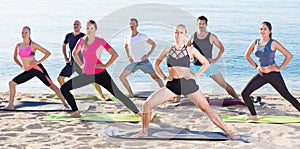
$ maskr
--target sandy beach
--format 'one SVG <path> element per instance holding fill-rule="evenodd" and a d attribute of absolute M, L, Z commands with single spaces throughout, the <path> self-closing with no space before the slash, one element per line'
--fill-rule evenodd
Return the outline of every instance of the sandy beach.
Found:
<path fill-rule="evenodd" d="M 234 148 L 296 148 L 300 146 L 299 137 L 300 139 L 300 123 L 278 124 L 237 123 L 226 123 L 230 130 L 237 134 L 249 137 L 251 142 L 247 143 L 240 141 L 199 141 L 177 140 L 129 140 L 106 137 L 99 137 L 98 134 L 105 128 L 111 126 L 118 127 L 120 132 L 124 132 L 134 129 L 139 130 L 141 123 L 120 122 L 116 123 L 99 122 L 81 121 L 77 120 L 69 122 L 61 121 L 47 121 L 41 120 L 46 116 L 52 113 L 68 113 L 66 112 L 26 112 L 0 111 L 0 148 L 53 148 L 57 149 L 64 148 L 87 148 L 85 149 L 94 148 L 221 148 L 225 149 Z M 184 128 L 192 130 L 223 132 L 213 124 L 204 113 L 197 109 L 195 105 L 175 106 L 171 103 L 166 103 L 158 107 L 152 111 L 158 115 L 150 124 L 151 127 L 160 128 Z M 261 96 L 263 100 L 266 104 L 262 106 L 256 105 L 256 110 L 259 115 L 290 115 L 299 116 L 299 112 L 289 103 L 276 94 L 269 95 L 265 94 L 253 96 Z M 81 112 L 113 113 L 131 113 L 121 102 L 90 100 L 77 100 L 78 103 L 88 104 L 90 106 L 88 111 Z M 54 95 L 50 94 L 17 93 L 16 99 L 23 101 L 50 101 L 60 102 L 53 99 Z M 226 107 L 212 106 L 215 111 L 219 114 L 237 115 L 244 114 L 250 114 L 246 106 L 230 106 Z M 8 92 L 0 92 L 0 103 L 8 102 Z M 134 103 L 141 109 L 142 104 L 144 103 L 144 99 L 133 99 Z M 205 95 L 210 98 L 227 98 L 228 95 Z M 90 95 L 76 95 L 80 97 L 86 97 Z M 298 100 L 300 95 L 295 95 Z"/>

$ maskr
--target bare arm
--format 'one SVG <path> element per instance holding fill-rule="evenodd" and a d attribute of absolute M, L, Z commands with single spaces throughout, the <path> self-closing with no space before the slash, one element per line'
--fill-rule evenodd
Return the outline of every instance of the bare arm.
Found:
<path fill-rule="evenodd" d="M 154 62 L 154 67 L 156 71 L 161 78 L 163 78 L 164 81 L 165 79 L 166 81 L 167 77 L 162 71 L 159 66 L 165 57 L 166 57 L 167 53 L 167 52 L 170 48 L 168 47 L 166 48 L 164 48 L 160 54 L 156 59 L 155 64 Z"/>
<path fill-rule="evenodd" d="M 22 68 L 23 66 L 21 62 L 19 61 L 18 56 L 18 45 L 16 45 L 14 52 L 13 58 L 16 63 Z"/>
<path fill-rule="evenodd" d="M 156 43 L 152 40 L 149 38 L 146 42 L 151 45 L 151 47 L 149 51 L 146 55 L 141 58 L 141 61 L 144 61 L 148 59 L 153 52 L 156 46 Z"/>
<path fill-rule="evenodd" d="M 109 60 L 108 60 L 106 64 L 96 64 L 96 66 L 95 67 L 99 69 L 106 69 L 107 68 L 117 59 L 118 55 L 116 51 L 111 47 L 112 48 L 110 48 L 107 50 L 110 55 L 111 53 L 111 56 Z"/>
<path fill-rule="evenodd" d="M 274 49 L 276 49 L 282 53 L 285 57 L 284 61 L 282 63 L 279 67 L 279 71 L 280 71 L 289 63 L 293 56 L 292 55 L 286 48 L 281 45 L 278 41 L 274 40 L 273 44 L 272 42 L 272 47 L 274 44 Z"/>
<path fill-rule="evenodd" d="M 258 65 L 255 63 L 251 57 L 251 53 L 253 52 L 255 43 L 255 40 L 253 40 L 250 44 L 245 54 L 245 57 L 248 62 L 255 68 L 257 68 Z"/>
<path fill-rule="evenodd" d="M 36 50 L 37 50 L 43 53 L 44 55 L 38 62 L 37 60 L 37 64 L 39 64 L 46 60 L 51 54 L 48 50 L 38 44 L 34 43 L 33 42 L 33 46 L 36 52 Z"/>
<path fill-rule="evenodd" d="M 223 44 L 219 40 L 216 35 L 212 34 L 211 33 L 211 38 L 212 42 L 215 46 L 219 48 L 219 51 L 216 57 L 216 58 L 211 61 L 212 63 L 216 63 L 221 57 L 224 52 L 224 48 Z"/>
<path fill-rule="evenodd" d="M 192 34 L 189 39 L 187 43 L 187 46 L 192 46 L 193 41 L 194 37 L 194 34 Z"/>
<path fill-rule="evenodd" d="M 83 62 L 81 60 L 78 55 L 82 47 L 83 46 L 79 46 L 76 48 L 75 46 L 75 50 L 74 48 L 72 55 L 73 56 L 74 60 L 78 65 L 79 66 L 82 68 L 83 68 Z"/>
<path fill-rule="evenodd" d="M 133 63 L 134 61 L 132 57 L 129 52 L 128 44 L 124 44 L 126 45 L 124 46 L 127 57 L 130 62 Z"/>
<path fill-rule="evenodd" d="M 107 63 L 103 65 L 99 64 L 98 63 L 96 67 L 98 68 L 105 69 L 109 67 L 118 57 L 118 55 L 116 51 L 112 48 L 111 48 L 107 50 L 109 54 L 110 52 L 111 56 Z"/>
<path fill-rule="evenodd" d="M 208 69 L 210 65 L 208 61 L 196 48 L 192 47 L 190 47 L 190 52 L 193 56 L 194 57 L 202 64 L 202 66 L 200 70 L 194 74 L 194 78 L 195 78 L 201 75 Z"/>
<path fill-rule="evenodd" d="M 69 62 L 69 57 L 68 59 L 66 47 L 67 44 L 63 43 L 62 47 L 62 51 L 64 58 L 65 62 Z"/>

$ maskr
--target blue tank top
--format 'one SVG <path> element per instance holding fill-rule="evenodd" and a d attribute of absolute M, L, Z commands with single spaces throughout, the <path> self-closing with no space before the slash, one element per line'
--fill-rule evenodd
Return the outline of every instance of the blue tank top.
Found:
<path fill-rule="evenodd" d="M 256 43 L 254 49 L 254 53 L 257 58 L 258 56 L 258 60 L 259 66 L 263 66 L 262 67 L 271 65 L 275 64 L 275 52 L 276 50 L 273 51 L 271 48 L 271 45 L 273 40 L 271 38 L 265 46 L 260 46 L 258 41 L 260 40 L 258 39 L 257 38 Z"/>
<path fill-rule="evenodd" d="M 167 66 L 170 67 L 174 66 L 187 67 L 189 68 L 190 66 L 190 58 L 188 54 L 187 48 L 186 44 L 181 50 L 178 50 L 174 47 L 176 46 L 172 46 L 167 57 Z M 177 53 L 176 52 L 176 51 L 181 51 Z"/>

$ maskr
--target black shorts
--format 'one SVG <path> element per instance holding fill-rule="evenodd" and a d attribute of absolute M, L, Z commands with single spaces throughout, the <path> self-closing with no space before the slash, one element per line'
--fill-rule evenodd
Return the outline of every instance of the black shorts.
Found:
<path fill-rule="evenodd" d="M 38 68 L 32 68 L 29 70 L 25 71 L 17 76 L 11 81 L 13 81 L 18 84 L 21 84 L 33 78 L 34 77 L 38 77 L 45 85 L 50 86 L 52 83 L 53 85 L 52 81 L 49 76 L 46 70 L 45 69 L 42 64 L 38 64 L 37 67 Z"/>
<path fill-rule="evenodd" d="M 78 65 L 76 62 L 72 62 L 70 63 L 66 63 L 65 67 L 63 68 L 59 75 L 60 76 L 67 77 L 69 77 L 75 72 L 79 73 L 77 74 L 82 74 L 82 70 Z"/>
<path fill-rule="evenodd" d="M 173 79 L 172 81 L 168 81 L 166 85 L 167 88 L 177 95 L 182 95 L 180 94 L 186 95 L 196 92 L 199 88 L 199 86 L 197 85 L 195 80 L 194 79 L 190 79 L 188 80 L 184 78 L 179 78 L 181 79 Z"/>

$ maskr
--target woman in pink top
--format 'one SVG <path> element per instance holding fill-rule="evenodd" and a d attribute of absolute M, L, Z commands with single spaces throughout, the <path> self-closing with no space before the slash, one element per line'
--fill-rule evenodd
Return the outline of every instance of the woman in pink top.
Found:
<path fill-rule="evenodd" d="M 64 99 L 64 98 L 59 89 L 51 80 L 47 72 L 41 63 L 47 59 L 51 54 L 50 52 L 38 44 L 32 41 L 30 37 L 31 31 L 29 27 L 25 26 L 22 30 L 22 34 L 23 42 L 17 44 L 14 51 L 14 60 L 21 68 L 25 70 L 25 71 L 17 76 L 11 81 L 9 83 L 9 87 L 10 95 L 9 104 L 5 107 L 3 109 L 11 110 L 14 109 L 14 99 L 16 92 L 16 85 L 23 83 L 31 79 L 36 76 L 37 77 L 46 85 L 52 89 L 60 99 L 65 107 L 66 108 L 68 108 L 68 106 Z M 38 61 L 36 60 L 34 56 L 36 51 L 40 51 L 45 55 Z M 19 55 L 21 59 L 21 62 L 19 61 L 18 56 Z"/>
<path fill-rule="evenodd" d="M 79 66 L 83 69 L 83 73 L 76 77 L 68 81 L 61 86 L 61 91 L 67 101 L 71 107 L 73 112 L 71 116 L 76 117 L 80 117 L 80 113 L 76 104 L 74 97 L 70 92 L 71 90 L 85 86 L 94 82 L 102 86 L 106 89 L 113 95 L 120 100 L 132 111 L 137 114 L 139 111 L 135 104 L 126 96 L 120 91 L 106 70 L 116 59 L 118 55 L 112 47 L 102 38 L 96 37 L 95 33 L 97 29 L 97 24 L 92 20 L 87 21 L 86 36 L 80 39 L 77 44 L 73 53 L 74 59 Z M 107 63 L 103 64 L 101 60 L 101 54 L 104 48 L 111 56 Z M 83 57 L 83 63 L 79 58 L 78 54 L 81 50 Z"/>

